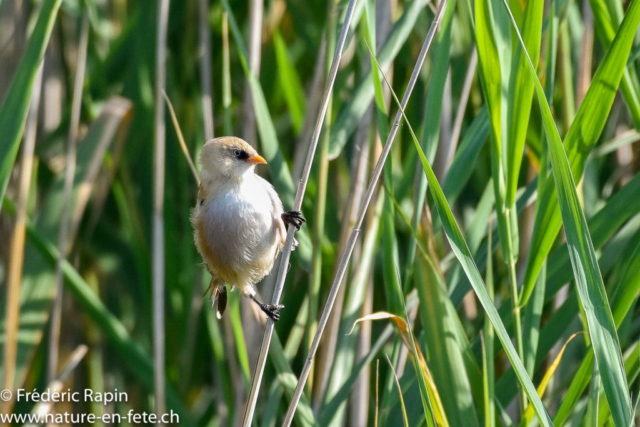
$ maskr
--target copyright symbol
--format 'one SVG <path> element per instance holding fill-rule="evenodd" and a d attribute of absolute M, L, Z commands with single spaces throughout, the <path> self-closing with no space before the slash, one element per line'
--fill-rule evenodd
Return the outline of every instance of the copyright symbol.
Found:
<path fill-rule="evenodd" d="M 3 401 L 7 402 L 11 400 L 12 396 L 12 394 L 10 390 L 5 389 L 0 392 L 0 399 Z"/>

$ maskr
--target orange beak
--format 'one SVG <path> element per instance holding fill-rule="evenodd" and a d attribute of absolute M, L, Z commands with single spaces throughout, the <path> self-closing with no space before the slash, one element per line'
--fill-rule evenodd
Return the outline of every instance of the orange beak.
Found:
<path fill-rule="evenodd" d="M 267 161 L 262 157 L 261 156 L 256 154 L 256 155 L 249 157 L 246 161 L 251 164 L 267 164 Z"/>

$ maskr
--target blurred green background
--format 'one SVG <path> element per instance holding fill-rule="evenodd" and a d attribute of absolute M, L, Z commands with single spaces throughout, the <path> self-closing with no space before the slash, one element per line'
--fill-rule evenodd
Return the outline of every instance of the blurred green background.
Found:
<path fill-rule="evenodd" d="M 418 79 L 369 209 L 294 421 L 296 425 L 546 425 L 545 414 L 524 396 L 529 383 L 515 374 L 510 361 L 516 355 L 524 364 L 518 372 L 531 378 L 554 425 L 627 425 L 633 421 L 640 369 L 640 318 L 635 302 L 640 288 L 640 80 L 640 0 L 508 0 L 447 0 L 443 19 Z M 215 136 L 236 135 L 250 142 L 270 163 L 257 171 L 275 185 L 287 211 L 292 207 L 348 1 L 250 0 L 246 1 L 0 0 L 0 242 L 0 339 L 3 389 L 45 390 L 57 377 L 63 390 L 127 391 L 127 403 L 60 403 L 46 409 L 25 401 L 0 402 L 2 413 L 69 412 L 79 413 L 176 412 L 186 426 L 240 426 L 264 327 L 264 315 L 237 292 L 231 293 L 228 312 L 218 321 L 203 293 L 210 281 L 194 245 L 189 217 L 198 189 L 160 90 L 171 100 L 189 154 L 196 162 L 203 143 Z M 397 97 L 401 99 L 438 6 L 426 0 L 358 0 L 338 71 L 302 208 L 307 221 L 297 236 L 301 246 L 293 253 L 282 299 L 284 305 L 269 352 L 253 426 L 281 425 L 374 168 L 398 107 L 369 52 L 370 46 Z M 521 32 L 549 105 L 540 103 L 517 35 Z M 409 122 L 433 171 L 429 184 L 408 126 Z M 257 287 L 262 300 L 271 300 L 277 268 Z M 392 313 L 394 321 L 363 319 L 348 336 L 356 320 L 377 312 Z M 506 354 L 500 341 L 512 338 L 515 352 Z M 158 19 L 162 4 L 168 4 L 166 28 Z M 154 286 L 163 310 L 154 310 Z M 520 31 L 512 27 L 506 3 Z"/>

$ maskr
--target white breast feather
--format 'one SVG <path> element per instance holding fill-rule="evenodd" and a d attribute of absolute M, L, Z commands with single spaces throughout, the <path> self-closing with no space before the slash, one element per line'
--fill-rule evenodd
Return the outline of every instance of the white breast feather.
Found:
<path fill-rule="evenodd" d="M 279 218 L 283 208 L 274 204 L 269 189 L 275 193 L 271 185 L 255 174 L 255 179 L 246 178 L 241 183 L 220 188 L 212 198 L 201 206 L 203 217 L 206 221 L 207 243 L 216 256 L 230 268 L 239 272 L 245 272 L 252 278 L 251 282 L 269 273 L 280 244 L 280 232 L 275 218 Z"/>

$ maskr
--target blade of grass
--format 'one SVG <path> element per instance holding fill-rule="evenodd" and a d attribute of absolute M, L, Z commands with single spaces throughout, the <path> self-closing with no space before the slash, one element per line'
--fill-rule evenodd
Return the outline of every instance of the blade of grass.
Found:
<path fill-rule="evenodd" d="M 507 151 L 506 207 L 513 210 L 523 156 L 523 152 L 528 125 L 530 121 L 530 115 L 533 96 L 533 81 L 528 72 L 526 61 L 523 55 L 521 46 L 517 45 L 514 52 L 508 100 L 508 126 L 506 150 Z M 541 39 L 544 6 L 544 2 L 527 2 L 524 13 L 524 19 L 521 25 L 523 38 L 527 49 L 533 61 L 537 63 L 539 58 Z"/>
<path fill-rule="evenodd" d="M 443 183 L 443 191 L 448 200 L 451 204 L 455 203 L 464 186 L 468 181 L 474 169 L 474 163 L 478 158 L 481 150 L 490 133 L 490 125 L 486 107 L 483 107 L 477 114 L 472 123 L 466 131 Z M 438 216 L 434 215 L 434 221 L 439 220 Z"/>
<path fill-rule="evenodd" d="M 0 199 L 4 198 L 6 190 L 20 144 L 30 103 L 31 94 L 35 85 L 36 76 L 47 46 L 57 15 L 62 0 L 45 0 L 42 5 L 35 28 L 28 42 L 25 52 L 0 109 L 0 133 L 3 137 L 3 142 L 0 146 Z"/>
<path fill-rule="evenodd" d="M 507 116 L 507 100 L 505 95 L 509 93 L 510 59 L 510 33 L 498 0 L 483 1 L 476 0 L 475 9 L 475 28 L 479 61 L 479 73 L 491 126 L 491 166 L 499 230 L 500 241 L 505 260 L 509 265 L 517 259 L 515 239 L 511 232 L 516 230 L 509 230 L 509 215 L 506 211 L 511 207 L 506 204 L 506 183 L 507 175 L 510 171 L 506 170 Z"/>
<path fill-rule="evenodd" d="M 495 385 L 494 346 L 495 332 L 488 316 L 484 320 L 483 331 L 481 336 L 483 351 L 483 383 L 484 395 L 485 427 L 493 427 L 496 425 L 495 402 Z M 488 295 L 493 301 L 494 295 L 493 262 L 492 255 L 492 224 L 490 220 L 488 228 L 489 236 L 487 240 L 488 249 L 487 253 L 488 255 L 486 273 L 486 282 Z"/>
<path fill-rule="evenodd" d="M 578 335 L 583 332 L 578 332 L 571 335 L 564 344 L 554 360 L 545 373 L 537 389 L 538 393 L 541 398 L 543 397 L 549 383 L 556 371 L 561 361 L 566 348 L 569 343 Z M 533 418 L 534 414 L 532 408 L 528 407 L 523 416 L 520 423 L 520 427 L 527 427 Z"/>
<path fill-rule="evenodd" d="M 544 122 L 545 132 L 548 139 L 554 179 L 571 259 L 579 295 L 586 314 L 589 331 L 596 360 L 600 368 L 603 385 L 616 425 L 628 426 L 631 421 L 630 398 L 619 342 L 613 317 L 607 299 L 603 281 L 597 262 L 594 249 L 577 193 L 569 161 L 556 127 L 542 87 L 538 79 L 533 65 L 518 31 L 514 19 L 505 0 L 505 6 L 511 17 L 513 26 L 527 56 L 530 71 L 533 78 Z M 627 39 L 630 48 L 640 17 L 640 2 L 636 1 L 630 5 L 624 21 L 616 38 Z"/>
<path fill-rule="evenodd" d="M 548 353 L 567 330 L 570 323 L 566 319 L 574 319 L 579 310 L 575 289 L 571 288 L 565 302 L 546 321 L 541 331 L 539 346 L 536 357 L 536 369 L 540 369 Z M 601 260 L 608 258 L 619 260 L 619 267 L 623 268 L 629 259 L 621 255 L 625 253 L 633 253 L 633 248 L 629 246 L 629 241 L 637 242 L 640 235 L 640 216 L 636 216 L 630 223 L 621 230 L 604 250 Z M 575 403 L 572 399 L 580 397 L 582 392 L 588 384 L 588 379 L 591 374 L 591 365 L 589 369 L 576 375 L 574 382 L 583 382 L 587 378 L 583 388 L 575 394 L 573 393 L 574 385 L 570 387 L 569 392 L 563 399 L 561 407 L 554 420 L 557 424 L 558 415 L 567 408 L 572 408 Z M 498 381 L 497 393 L 502 401 L 509 401 L 516 391 L 512 385 L 515 379 L 513 370 L 509 370 Z M 602 275 L 607 275 L 615 266 L 614 262 L 605 263 L 601 261 Z M 587 352 L 583 362 L 588 359 L 591 364 L 593 361 L 593 352 Z M 613 305 L 614 319 L 618 320 L 615 303 Z M 571 270 L 568 259 L 565 268 Z"/>
<path fill-rule="evenodd" d="M 474 407 L 469 380 L 466 370 L 461 349 L 455 337 L 455 327 L 454 318 L 447 308 L 447 302 L 448 296 L 444 287 L 444 281 L 430 257 L 421 254 L 418 258 L 417 264 L 415 285 L 420 299 L 419 314 L 428 340 L 426 346 L 429 356 L 429 362 L 434 379 L 440 394 L 447 397 L 443 402 L 444 409 L 448 419 L 452 425 L 479 426 Z"/>
<path fill-rule="evenodd" d="M 599 157 L 604 156 L 615 151 L 624 146 L 630 144 L 640 141 L 640 134 L 635 130 L 630 130 L 617 136 L 611 140 L 601 145 L 593 151 L 593 157 Z"/>
<path fill-rule="evenodd" d="M 304 112 L 306 108 L 305 96 L 300 79 L 291 60 L 290 60 L 284 40 L 279 31 L 276 31 L 274 35 L 274 44 L 278 69 L 278 76 L 282 90 L 284 93 L 295 134 L 299 134 L 302 129 Z"/>
<path fill-rule="evenodd" d="M 525 365 L 529 373 L 533 375 L 535 367 L 536 355 L 538 350 L 541 315 L 543 309 L 547 278 L 547 264 L 546 259 L 542 265 L 537 282 L 533 301 L 525 306 L 524 324 L 525 338 Z M 552 0 L 549 11 L 547 38 L 545 94 L 551 100 L 554 86 L 557 50 L 557 35 L 559 22 L 558 11 L 558 0 Z M 542 142 L 540 158 L 540 168 L 538 176 L 537 190 L 540 195 L 548 179 L 548 171 L 549 165 L 547 140 L 542 129 Z M 536 202 L 536 213 L 540 208 L 540 198 Z"/>
<path fill-rule="evenodd" d="M 432 169 L 413 131 L 409 121 L 404 114 L 404 109 L 395 96 L 395 93 L 391 90 L 395 100 L 399 107 L 399 112 L 403 117 L 410 131 L 414 144 L 426 173 L 430 189 L 439 213 L 450 244 L 456 256 L 462 265 L 478 297 L 491 321 L 524 390 L 534 408 L 540 424 L 546 427 L 553 425 L 550 418 L 531 381 L 509 337 L 497 311 L 488 293 L 481 276 L 466 244 L 464 238 Z M 387 85 L 391 88 L 388 80 Z"/>
<path fill-rule="evenodd" d="M 609 200 L 605 206 L 589 220 L 588 225 L 595 249 L 601 249 L 622 226 L 640 210 L 640 199 L 633 196 L 640 191 L 640 174 L 638 174 Z M 546 299 L 547 301 L 566 283 L 572 278 L 569 268 L 570 258 L 565 244 L 552 253 L 549 260 L 547 291 Z"/>
<path fill-rule="evenodd" d="M 314 157 L 332 91 L 350 24 L 353 16 L 356 0 L 350 0 L 348 8 L 341 31 L 324 92 L 320 110 L 314 130 L 303 172 L 303 177 L 299 183 L 294 204 L 292 210 L 300 210 L 309 178 Z M 270 318 L 267 322 L 254 373 L 248 400 L 242 424 L 246 427 L 251 425 L 264 370 L 265 361 L 274 329 L 274 323 Z M 279 303 L 288 269 L 288 265 L 292 247 L 295 228 L 291 226 L 288 231 L 285 246 L 282 254 L 272 301 L 274 305 Z M 299 400 L 301 391 L 297 386 L 291 402 L 296 404 Z M 228 2 L 224 0 L 226 8 L 229 9 Z M 232 20 L 232 29 L 234 24 Z"/>
<path fill-rule="evenodd" d="M 624 273 L 618 282 L 611 298 L 612 302 L 614 319 L 617 328 L 620 326 L 624 318 L 633 305 L 640 290 L 640 244 L 637 244 L 628 262 Z M 589 383 L 593 369 L 593 352 L 589 351 L 583 360 L 579 369 L 567 392 L 566 396 L 553 420 L 559 425 L 564 424 L 577 400 Z"/>
<path fill-rule="evenodd" d="M 394 140 L 402 117 L 399 110 L 393 123 L 391 130 L 377 164 L 362 204 L 358 218 L 349 238 L 348 243 L 333 282 L 318 328 L 301 374 L 294 398 L 288 408 L 284 423 L 285 427 L 290 425 L 299 399 L 310 371 L 319 342 L 333 307 L 351 255 L 369 204 Z M 439 5 L 438 9 L 424 42 L 403 98 L 402 105 L 406 106 L 432 41 L 443 15 L 447 0 L 443 0 Z M 288 238 L 292 237 L 291 231 Z"/>
<path fill-rule="evenodd" d="M 602 131 L 612 105 L 625 68 L 627 58 L 632 45 L 631 28 L 637 28 L 640 18 L 636 13 L 628 14 L 630 21 L 625 28 L 621 26 L 594 77 L 591 85 L 570 127 L 564 142 L 568 159 L 574 180 L 579 180 L 583 173 L 586 160 Z M 562 220 L 556 196 L 556 189 L 552 180 L 546 183 L 543 193 L 539 194 L 540 208 L 536 213 L 536 217 L 529 255 L 526 268 L 520 305 L 524 305 L 531 294 L 538 273 L 555 240 L 562 224 Z M 635 2 L 628 9 L 635 12 Z"/>
<path fill-rule="evenodd" d="M 607 50 L 614 39 L 616 31 L 619 27 L 623 14 L 622 6 L 610 1 L 598 0 L 588 0 L 593 12 L 597 37 Z M 630 67 L 626 67 L 623 74 L 620 84 L 620 91 L 632 117 L 634 126 L 637 130 L 640 126 L 640 101 L 637 71 Z"/>
<path fill-rule="evenodd" d="M 586 414 L 585 415 L 585 425 L 598 425 L 598 410 L 599 400 L 601 389 L 601 385 L 599 371 L 597 365 L 594 365 L 588 398 Z"/>
<path fill-rule="evenodd" d="M 625 365 L 627 376 L 629 383 L 634 383 L 640 374 L 640 365 L 638 356 L 640 353 L 640 342 L 637 342 L 625 352 Z M 611 425 L 613 424 L 610 412 L 610 408 L 607 403 L 604 393 L 600 392 L 598 400 L 599 401 L 598 410 L 598 419 L 597 423 L 600 425 Z M 636 419 L 632 418 L 632 422 L 629 427 L 633 427 Z M 632 414 L 635 414 L 636 405 L 632 409 Z"/>

